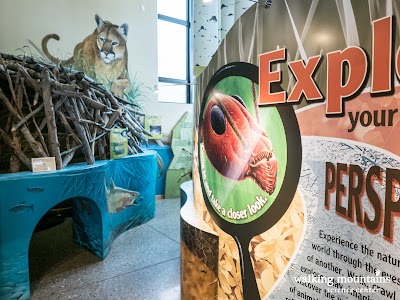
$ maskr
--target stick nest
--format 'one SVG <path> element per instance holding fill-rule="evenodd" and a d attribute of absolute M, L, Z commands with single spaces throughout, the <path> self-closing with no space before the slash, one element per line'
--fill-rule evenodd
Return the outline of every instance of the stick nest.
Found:
<path fill-rule="evenodd" d="M 21 57 L 5 54 L 0 54 L 0 141 L 0 173 L 12 173 L 31 169 L 31 157 L 55 157 L 57 169 L 62 169 L 72 161 L 85 161 L 89 164 L 93 164 L 96 159 L 108 159 L 110 150 L 109 145 L 109 133 L 112 128 L 127 128 L 129 154 L 142 152 L 141 145 L 150 135 L 141 124 L 144 115 L 136 105 L 114 95 L 104 86 L 98 83 L 81 72 L 52 64 L 44 63 L 28 56 Z"/>

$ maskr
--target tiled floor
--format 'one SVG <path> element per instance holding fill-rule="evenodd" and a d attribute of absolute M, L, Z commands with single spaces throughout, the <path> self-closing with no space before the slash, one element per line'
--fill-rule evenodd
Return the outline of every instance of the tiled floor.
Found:
<path fill-rule="evenodd" d="M 67 219 L 64 223 L 55 227 L 36 233 L 31 241 L 30 256 L 31 288 L 31 300 L 63 299 L 140 300 L 180 300 L 180 225 L 180 199 L 165 199 L 157 201 L 156 217 L 147 223 L 127 231 L 121 235 L 114 241 L 111 251 L 105 260 L 101 260 L 86 250 L 81 248 L 72 242 L 72 231 L 71 220 Z"/>

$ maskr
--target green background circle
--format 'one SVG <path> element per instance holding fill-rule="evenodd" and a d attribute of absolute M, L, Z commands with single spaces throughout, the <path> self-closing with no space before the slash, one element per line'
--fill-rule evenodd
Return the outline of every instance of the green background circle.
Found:
<path fill-rule="evenodd" d="M 249 177 L 243 180 L 238 181 L 229 179 L 220 174 L 213 166 L 204 152 L 204 164 L 201 169 L 206 172 L 206 179 L 209 187 L 213 194 L 217 199 L 219 204 L 226 210 L 225 216 L 214 207 L 210 198 L 205 194 L 205 196 L 219 216 L 230 223 L 239 224 L 249 223 L 258 218 L 266 212 L 273 203 L 281 188 L 285 174 L 287 162 L 287 151 L 286 136 L 283 124 L 278 110 L 274 106 L 263 107 L 259 107 L 259 123 L 271 141 L 274 153 L 277 160 L 277 173 L 276 186 L 274 192 L 270 195 L 261 189 L 253 179 Z M 257 122 L 255 102 L 254 102 L 252 81 L 246 78 L 238 76 L 229 76 L 217 83 L 208 97 L 205 107 L 210 99 L 212 94 L 216 92 L 228 95 L 239 95 L 244 101 L 248 111 Z M 267 203 L 255 214 L 250 215 L 247 205 L 255 203 L 258 196 L 268 199 Z M 228 218 L 228 210 L 239 211 L 247 210 L 247 218 L 238 220 Z M 258 97 L 258 85 L 255 83 L 255 90 Z M 203 143 L 200 143 L 200 150 Z"/>

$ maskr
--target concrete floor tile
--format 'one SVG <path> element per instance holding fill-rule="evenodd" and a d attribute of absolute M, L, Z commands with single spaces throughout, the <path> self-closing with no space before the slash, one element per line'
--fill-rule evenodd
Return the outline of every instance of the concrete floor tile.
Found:
<path fill-rule="evenodd" d="M 156 212 L 156 217 L 148 222 L 147 224 L 153 228 L 167 236 L 173 240 L 179 243 L 180 241 L 180 198 L 174 198 L 172 199 L 163 199 L 157 201 Z"/>
<path fill-rule="evenodd" d="M 157 200 L 157 208 L 156 217 L 147 223 L 129 230 L 118 237 L 114 242 L 110 252 L 106 259 L 101 260 L 88 251 L 80 247 L 72 242 L 72 232 L 71 219 L 67 219 L 63 224 L 35 234 L 31 242 L 30 256 L 31 295 L 33 300 L 38 299 L 134 299 L 138 300 L 153 299 L 174 300 L 180 298 L 179 278 L 180 235 L 179 230 L 180 217 L 179 212 L 180 208 L 179 199 Z M 158 293 L 162 293 L 172 294 L 171 298 L 165 294 L 160 298 L 154 297 Z M 125 280 L 125 284 L 119 285 L 117 278 Z M 87 297 L 92 292 L 95 297 Z"/>
<path fill-rule="evenodd" d="M 35 293 L 31 300 L 54 299 L 60 300 L 69 299 L 112 300 L 180 300 L 180 263 L 179 258 L 154 265 L 150 267 L 128 273 L 108 279 L 95 283 L 83 286 L 77 289 L 66 290 L 57 294 L 49 290 L 44 290 L 40 293 Z"/>

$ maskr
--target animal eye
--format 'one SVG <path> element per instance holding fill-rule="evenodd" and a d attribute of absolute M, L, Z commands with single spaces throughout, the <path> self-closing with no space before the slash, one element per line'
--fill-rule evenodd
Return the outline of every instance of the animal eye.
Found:
<path fill-rule="evenodd" d="M 226 129 L 225 117 L 221 109 L 216 105 L 214 105 L 211 110 L 210 115 L 210 121 L 213 129 L 216 134 L 220 135 L 224 133 Z"/>
<path fill-rule="evenodd" d="M 106 40 L 103 38 L 99 38 L 100 41 L 103 42 Z"/>
<path fill-rule="evenodd" d="M 236 95 L 231 95 L 231 97 L 235 99 L 239 102 L 246 108 L 247 108 L 245 103 L 244 101 L 240 96 Z"/>
<path fill-rule="evenodd" d="M 112 42 L 112 46 L 114 46 L 118 45 L 118 42 L 114 41 Z"/>

